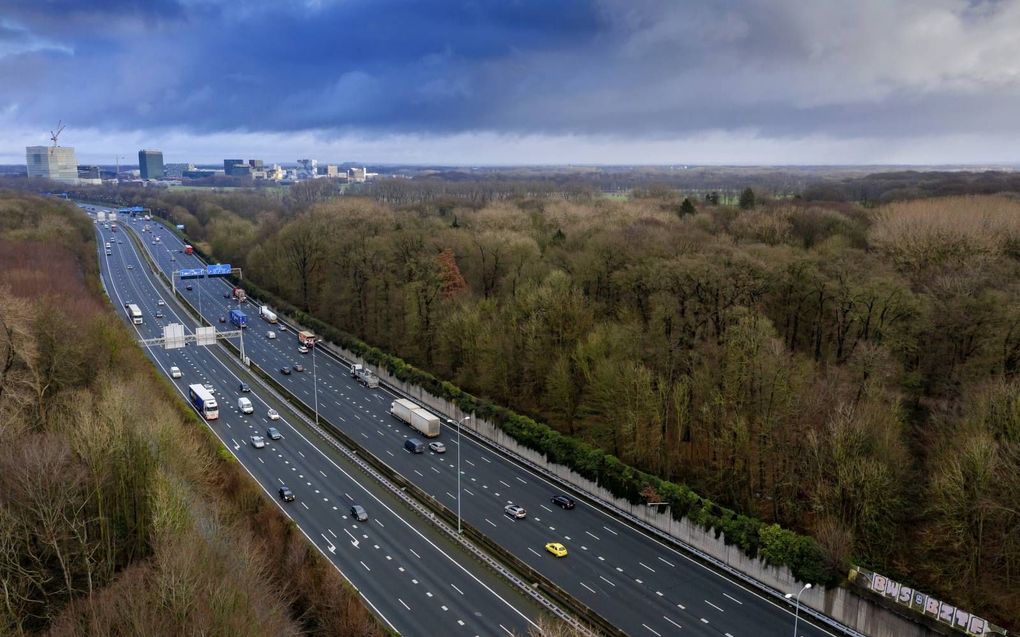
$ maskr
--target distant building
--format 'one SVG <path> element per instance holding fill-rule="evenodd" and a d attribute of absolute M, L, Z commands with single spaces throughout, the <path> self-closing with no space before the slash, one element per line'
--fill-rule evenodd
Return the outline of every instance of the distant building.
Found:
<path fill-rule="evenodd" d="M 72 184 L 78 183 L 78 173 L 74 147 L 46 146 L 31 146 L 26 148 L 26 160 L 28 177 L 39 177 Z"/>
<path fill-rule="evenodd" d="M 317 177 L 318 170 L 317 167 L 317 160 L 313 159 L 301 159 L 297 160 L 298 167 L 297 174 L 297 179 L 313 179 Z"/>
<path fill-rule="evenodd" d="M 349 173 L 351 181 L 358 182 L 365 182 L 367 178 L 368 174 L 366 168 L 362 167 L 361 168 L 355 167 L 350 169 Z"/>
<path fill-rule="evenodd" d="M 223 161 L 224 171 L 225 175 L 230 176 L 249 175 L 251 169 L 247 162 L 242 159 L 226 159 Z"/>
<path fill-rule="evenodd" d="M 184 176 L 184 172 L 195 170 L 195 165 L 192 163 L 174 163 L 164 165 L 164 173 L 167 178 L 181 178 Z"/>
<path fill-rule="evenodd" d="M 165 175 L 164 170 L 163 155 L 161 151 L 157 150 L 141 150 L 138 152 L 139 164 L 139 171 L 141 179 L 150 179 L 155 180 L 164 178 Z"/>
<path fill-rule="evenodd" d="M 258 171 L 264 171 L 264 164 L 263 160 L 259 159 L 249 159 L 247 163 L 253 172 Z"/>

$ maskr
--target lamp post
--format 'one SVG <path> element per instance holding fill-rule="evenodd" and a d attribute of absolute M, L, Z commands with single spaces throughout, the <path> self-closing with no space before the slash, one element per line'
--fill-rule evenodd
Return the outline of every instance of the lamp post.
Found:
<path fill-rule="evenodd" d="M 462 533 L 461 514 L 461 425 L 472 417 L 469 415 L 457 421 L 456 422 L 458 436 L 457 437 L 458 452 L 457 455 L 457 507 L 458 533 Z"/>
<path fill-rule="evenodd" d="M 317 382 L 315 358 L 315 352 L 316 346 L 309 347 L 312 351 L 313 379 L 313 394 L 314 398 L 315 420 L 316 427 L 319 423 L 317 400 Z"/>
<path fill-rule="evenodd" d="M 806 590 L 811 589 L 813 584 L 807 583 L 801 589 L 796 596 L 795 619 L 794 631 L 793 633 L 794 637 L 797 637 L 797 633 L 799 618 L 799 602 L 801 594 Z M 788 593 L 783 596 L 787 599 L 793 598 L 793 593 Z"/>

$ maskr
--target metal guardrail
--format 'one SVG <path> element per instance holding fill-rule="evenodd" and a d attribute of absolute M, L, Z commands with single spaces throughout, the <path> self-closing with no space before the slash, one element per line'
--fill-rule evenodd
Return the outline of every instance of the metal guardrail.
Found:
<path fill-rule="evenodd" d="M 508 551 L 491 540 L 472 526 L 461 522 L 464 533 L 458 533 L 453 525 L 455 514 L 429 494 L 391 468 L 320 414 L 318 421 L 326 425 L 325 429 L 311 421 L 312 409 L 258 365 L 250 362 L 246 367 L 238 360 L 239 348 L 229 341 L 220 341 L 222 345 L 235 354 L 230 360 L 253 374 L 261 385 L 278 399 L 292 406 L 304 423 L 365 472 L 447 536 L 552 614 L 587 635 L 596 635 L 591 626 L 580 621 L 577 616 L 584 617 L 591 625 L 598 626 L 599 634 L 625 636 L 625 633 Z M 149 253 L 141 245 L 141 250 L 151 270 L 167 286 L 171 286 L 166 276 L 153 262 Z M 176 292 L 177 299 L 193 318 L 199 317 L 197 310 L 181 292 Z M 475 545 L 479 544 L 508 564 L 509 568 Z M 560 606 L 568 608 L 573 614 L 566 612 Z"/>

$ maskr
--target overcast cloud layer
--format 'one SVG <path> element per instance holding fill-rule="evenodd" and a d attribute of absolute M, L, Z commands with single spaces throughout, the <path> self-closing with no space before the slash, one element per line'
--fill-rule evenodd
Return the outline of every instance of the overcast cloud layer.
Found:
<path fill-rule="evenodd" d="M 219 2 L 205 0 L 7 0 L 0 9 L 0 163 L 23 163 L 25 145 L 47 143 L 46 132 L 62 119 L 69 126 L 61 142 L 77 147 L 80 161 L 112 162 L 115 154 L 131 155 L 140 147 L 162 147 L 169 161 L 214 161 L 227 156 L 259 156 L 275 162 L 309 156 L 336 161 L 444 163 L 921 163 L 1018 162 L 1020 123 L 1020 0 L 969 0 L 639 0 L 549 1 L 337 0 Z"/>

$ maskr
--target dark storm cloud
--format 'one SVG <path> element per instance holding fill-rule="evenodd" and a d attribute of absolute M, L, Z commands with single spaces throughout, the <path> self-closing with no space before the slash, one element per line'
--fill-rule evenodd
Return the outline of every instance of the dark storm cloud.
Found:
<path fill-rule="evenodd" d="M 952 0 L 855 1 L 725 0 L 685 3 L 668 0 L 619 0 L 544 2 L 525 0 L 424 1 L 374 0 L 221 3 L 210 0 L 60 1 L 17 1 L 3 12 L 0 35 L 15 40 L 0 51 L 0 108 L 27 125 L 73 116 L 77 125 L 109 129 L 182 129 L 194 132 L 328 130 L 343 132 L 444 134 L 471 131 L 555 135 L 685 135 L 707 130 L 753 130 L 776 138 L 821 134 L 849 137 L 1019 130 L 1016 123 L 1020 14 L 1017 3 Z M 49 44 L 18 47 L 18 39 Z"/>

